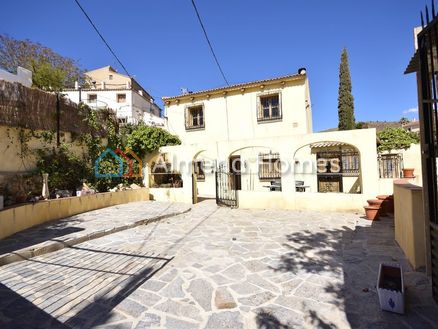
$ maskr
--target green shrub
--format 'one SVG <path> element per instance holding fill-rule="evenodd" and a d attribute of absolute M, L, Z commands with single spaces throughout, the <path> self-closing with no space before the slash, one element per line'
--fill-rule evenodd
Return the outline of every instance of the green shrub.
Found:
<path fill-rule="evenodd" d="M 38 158 L 37 159 L 37 169 L 40 174 L 45 173 L 49 174 L 49 185 L 50 189 L 62 189 L 73 190 L 82 185 L 83 180 L 89 179 L 92 173 L 91 166 L 83 160 L 70 152 L 66 146 L 61 146 L 60 148 L 46 149 L 41 149 L 37 151 Z"/>
<path fill-rule="evenodd" d="M 378 133 L 377 132 L 378 142 L 378 150 L 379 152 L 383 151 L 387 151 L 401 149 L 408 149 L 411 144 L 415 144 L 419 143 L 419 136 L 417 133 L 408 131 L 402 128 L 392 128 L 388 127 Z"/>
<path fill-rule="evenodd" d="M 160 147 L 170 145 L 178 145 L 182 143 L 177 136 L 171 134 L 162 128 L 144 125 L 145 124 L 140 124 L 133 128 L 131 134 L 127 138 L 126 147 L 130 148 L 142 159 L 146 154 L 151 153 L 158 150 Z"/>

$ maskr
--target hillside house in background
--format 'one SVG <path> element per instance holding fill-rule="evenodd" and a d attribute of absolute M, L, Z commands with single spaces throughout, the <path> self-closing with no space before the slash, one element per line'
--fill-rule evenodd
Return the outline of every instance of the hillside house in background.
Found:
<path fill-rule="evenodd" d="M 413 120 L 403 125 L 403 128 L 411 132 L 421 133 L 420 132 L 420 122 L 417 120 Z"/>
<path fill-rule="evenodd" d="M 32 85 L 32 72 L 29 70 L 19 66 L 17 68 L 17 73 L 15 74 L 9 72 L 2 69 L 0 69 L 0 80 L 4 80 L 12 83 L 16 82 L 20 83 L 26 87 L 31 87 Z"/>
<path fill-rule="evenodd" d="M 76 103 L 83 102 L 93 108 L 110 108 L 116 111 L 118 119 L 120 123 L 136 123 L 143 122 L 149 125 L 160 126 L 164 126 L 164 120 L 161 114 L 161 110 L 152 97 L 134 78 L 118 73 L 115 69 L 110 66 L 106 66 L 85 73 L 88 79 L 88 87 L 80 87 L 77 82 L 74 89 L 64 89 L 63 93 L 71 100 Z"/>

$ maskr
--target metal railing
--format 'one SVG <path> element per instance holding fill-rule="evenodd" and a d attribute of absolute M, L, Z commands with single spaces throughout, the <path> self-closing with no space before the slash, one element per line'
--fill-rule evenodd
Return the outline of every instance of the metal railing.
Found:
<path fill-rule="evenodd" d="M 402 178 L 403 160 L 402 154 L 379 154 L 378 158 L 379 178 Z"/>

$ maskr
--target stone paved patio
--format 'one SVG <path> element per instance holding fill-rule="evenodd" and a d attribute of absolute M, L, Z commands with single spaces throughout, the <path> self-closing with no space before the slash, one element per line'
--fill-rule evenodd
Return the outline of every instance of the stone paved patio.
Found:
<path fill-rule="evenodd" d="M 117 232 L 163 218 L 184 213 L 190 210 L 190 205 L 179 203 L 162 202 L 140 201 L 100 209 L 72 216 L 59 220 L 50 222 L 24 230 L 0 241 L 0 266 L 6 264 L 64 248 L 67 245 L 71 246 L 87 240 Z"/>
<path fill-rule="evenodd" d="M 390 218 L 373 224 L 354 214 L 345 214 L 309 212 L 235 210 L 216 207 L 213 202 L 205 201 L 193 208 L 191 212 L 89 241 L 69 248 L 25 261 L 0 267 L 0 328 L 218 328 L 436 328 L 438 323 L 438 309 L 430 296 L 430 283 L 425 275 L 412 271 L 393 239 L 393 224 Z M 378 265 L 382 261 L 396 261 L 404 265 L 407 290 L 407 316 L 402 316 L 380 311 L 375 287 Z"/>

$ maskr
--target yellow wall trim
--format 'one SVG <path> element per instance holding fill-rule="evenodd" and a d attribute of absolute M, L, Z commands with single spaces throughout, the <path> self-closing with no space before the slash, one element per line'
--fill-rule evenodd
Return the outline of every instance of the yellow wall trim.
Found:
<path fill-rule="evenodd" d="M 145 201 L 149 200 L 149 188 L 141 188 L 141 189 L 102 193 L 78 197 L 72 197 L 38 202 L 33 204 L 28 204 L 0 211 L 0 239 L 4 238 L 26 229 L 49 221 L 56 220 L 85 212 L 115 205 L 138 201 Z"/>

